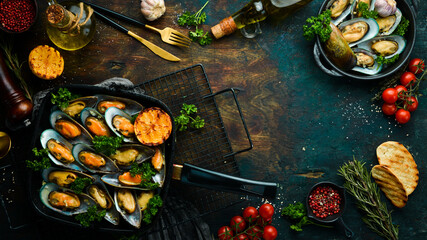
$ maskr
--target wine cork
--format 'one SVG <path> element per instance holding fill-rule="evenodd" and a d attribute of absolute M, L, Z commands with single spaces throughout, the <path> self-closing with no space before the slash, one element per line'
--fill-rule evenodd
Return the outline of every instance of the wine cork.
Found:
<path fill-rule="evenodd" d="M 218 39 L 226 35 L 229 35 L 237 30 L 237 28 L 236 24 L 231 16 L 229 17 L 224 19 L 218 24 L 211 28 L 211 31 L 215 38 Z"/>

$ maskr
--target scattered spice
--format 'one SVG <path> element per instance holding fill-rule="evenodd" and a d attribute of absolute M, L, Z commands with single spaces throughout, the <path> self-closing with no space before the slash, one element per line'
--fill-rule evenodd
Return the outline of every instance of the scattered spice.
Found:
<path fill-rule="evenodd" d="M 14 32 L 21 32 L 29 28 L 35 20 L 36 13 L 35 6 L 34 2 L 30 0 L 5 0 L 0 3 L 0 22 L 3 27 L 8 30 Z"/>
<path fill-rule="evenodd" d="M 309 198 L 309 205 L 313 212 L 316 217 L 321 218 L 325 218 L 332 215 L 339 213 L 340 209 L 341 200 L 341 196 L 337 190 L 330 186 L 318 186 L 310 193 Z"/>

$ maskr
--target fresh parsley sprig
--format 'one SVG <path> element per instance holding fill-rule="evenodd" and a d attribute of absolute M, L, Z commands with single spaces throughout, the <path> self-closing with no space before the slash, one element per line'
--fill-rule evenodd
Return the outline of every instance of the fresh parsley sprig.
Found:
<path fill-rule="evenodd" d="M 189 34 L 190 39 L 194 42 L 198 42 L 201 46 L 207 45 L 212 43 L 212 38 L 209 34 L 209 31 L 204 32 L 204 30 L 200 28 L 199 30 L 198 26 L 202 24 L 206 21 L 207 16 L 205 12 L 203 12 L 203 10 L 209 2 L 208 0 L 199 11 L 193 14 L 192 15 L 189 11 L 185 11 L 182 15 L 178 17 L 178 24 L 182 26 L 196 26 L 196 27 L 195 31 L 190 31 Z"/>
<path fill-rule="evenodd" d="M 152 190 L 153 190 L 159 187 L 159 183 L 152 182 L 152 177 L 156 175 L 156 172 L 154 168 L 150 162 L 144 162 L 140 164 L 134 163 L 133 163 L 130 170 L 129 171 L 132 177 L 135 177 L 136 175 L 140 175 L 142 180 L 140 184 L 140 187 L 146 188 Z"/>
<path fill-rule="evenodd" d="M 162 207 L 163 203 L 163 202 L 160 196 L 159 195 L 155 195 L 154 197 L 150 199 L 146 209 L 144 210 L 143 215 L 143 220 L 146 224 L 150 224 L 157 213 L 160 207 Z"/>
<path fill-rule="evenodd" d="M 188 126 L 189 122 L 190 123 L 190 127 L 197 129 L 203 128 L 205 124 L 205 121 L 199 116 L 194 117 L 190 116 L 197 113 L 197 107 L 193 104 L 187 104 L 183 103 L 182 109 L 180 111 L 181 114 L 177 117 L 175 119 L 175 123 L 177 124 L 178 128 L 179 131 L 183 131 L 187 130 Z"/>
<path fill-rule="evenodd" d="M 123 142 L 124 138 L 123 136 L 112 137 L 102 136 L 95 136 L 92 141 L 94 149 L 98 152 L 106 155 L 109 156 L 115 153 L 117 149 L 121 147 Z"/>
<path fill-rule="evenodd" d="M 318 226 L 331 228 L 331 226 L 324 225 L 318 224 L 310 220 L 307 215 L 305 206 L 301 202 L 297 202 L 293 204 L 290 204 L 286 207 L 283 209 L 281 214 L 282 216 L 286 216 L 293 222 L 295 223 L 290 226 L 291 230 L 298 231 L 298 232 L 303 231 L 302 227 L 306 225 L 308 225 L 313 224 Z"/>
<path fill-rule="evenodd" d="M 190 38 L 193 42 L 197 42 L 198 41 L 201 46 L 208 45 L 212 43 L 212 39 L 209 35 L 208 36 L 209 32 L 204 32 L 203 29 L 198 29 L 197 25 L 196 28 L 196 30 L 194 32 L 192 31 L 189 32 L 189 36 Z"/>
<path fill-rule="evenodd" d="M 32 151 L 34 155 L 38 160 L 26 160 L 26 166 L 34 171 L 39 171 L 51 167 L 50 159 L 49 159 L 48 155 L 48 151 L 47 149 L 43 149 L 39 150 L 37 148 L 33 148 Z"/>
<path fill-rule="evenodd" d="M 75 219 L 80 222 L 81 225 L 85 227 L 89 227 L 92 222 L 97 221 L 99 222 L 100 221 L 104 218 L 106 214 L 106 210 L 105 209 L 101 210 L 98 210 L 96 206 L 97 205 L 93 205 L 89 207 L 87 212 L 79 214 L 75 216 Z"/>
<path fill-rule="evenodd" d="M 387 59 L 385 57 L 381 56 L 377 56 L 376 60 L 375 60 L 378 64 L 380 66 L 384 64 L 391 64 L 395 62 L 399 57 L 399 54 L 397 54 L 392 57 Z"/>
<path fill-rule="evenodd" d="M 58 107 L 62 109 L 66 108 L 69 104 L 69 101 L 79 97 L 78 95 L 74 94 L 73 94 L 66 88 L 59 88 L 58 92 L 55 94 L 56 93 L 51 93 L 51 103 L 54 104 L 58 105 Z"/>
<path fill-rule="evenodd" d="M 82 193 L 85 188 L 93 182 L 92 179 L 84 177 L 77 177 L 74 182 L 71 183 L 70 188 L 73 191 L 77 194 L 78 194 Z"/>
<path fill-rule="evenodd" d="M 394 33 L 395 34 L 402 36 L 404 36 L 409 26 L 409 20 L 402 16 L 401 21 L 395 30 Z"/>
<path fill-rule="evenodd" d="M 330 24 L 331 18 L 331 10 L 327 10 L 322 13 L 316 17 L 316 16 L 311 17 L 306 20 L 307 25 L 303 25 L 303 36 L 308 40 L 312 40 L 317 35 L 318 35 L 321 41 L 325 42 L 329 39 L 332 32 L 332 30 L 329 24 Z"/>
<path fill-rule="evenodd" d="M 365 18 L 370 18 L 377 19 L 378 17 L 378 12 L 374 10 L 370 11 L 369 9 L 369 5 L 367 3 L 363 2 L 359 2 L 358 8 L 358 12 L 362 14 L 360 15 Z"/>

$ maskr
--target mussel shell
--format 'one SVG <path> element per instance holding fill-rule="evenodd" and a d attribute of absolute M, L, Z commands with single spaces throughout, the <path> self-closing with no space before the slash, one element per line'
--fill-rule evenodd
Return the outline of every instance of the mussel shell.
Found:
<path fill-rule="evenodd" d="M 92 148 L 89 146 L 85 144 L 77 144 L 73 147 L 72 152 L 74 157 L 76 161 L 80 163 L 81 166 L 86 170 L 92 173 L 114 173 L 119 171 L 119 169 L 112 159 L 102 154 L 98 153 Z M 98 155 L 104 158 L 105 162 L 105 165 L 98 168 L 90 167 L 86 165 L 81 161 L 79 157 L 79 153 L 83 151 L 85 151 L 93 153 Z"/>
<path fill-rule="evenodd" d="M 125 109 L 124 107 L 123 111 L 130 115 L 133 115 L 140 112 L 143 108 L 143 106 L 139 103 L 135 101 L 130 99 L 113 96 L 105 95 L 95 95 L 98 99 L 98 100 L 96 104 L 96 108 L 98 111 L 98 105 L 103 101 L 117 101 L 121 102 L 125 104 Z"/>
<path fill-rule="evenodd" d="M 112 186 L 119 188 L 133 189 L 138 190 L 151 190 L 138 186 L 140 185 L 130 185 L 122 184 L 119 180 L 119 176 L 123 174 L 123 172 L 119 172 L 121 173 L 107 174 L 101 177 L 101 180 L 105 183 Z M 163 169 L 157 173 L 156 174 L 156 175 L 152 177 L 152 180 L 157 183 L 159 183 L 159 187 L 162 187 L 165 181 L 165 176 L 166 176 L 165 172 L 165 168 L 161 168 Z"/>
<path fill-rule="evenodd" d="M 369 51 L 372 51 L 371 46 L 376 42 L 385 40 L 392 41 L 396 42 L 398 44 L 398 48 L 396 52 L 390 55 L 384 57 L 387 58 L 385 59 L 392 58 L 394 55 L 402 53 L 406 45 L 406 41 L 402 36 L 396 35 L 392 35 L 390 36 L 382 36 L 376 37 L 367 41 L 362 42 L 357 45 L 358 47 Z"/>
<path fill-rule="evenodd" d="M 87 125 L 87 124 L 86 120 L 90 117 L 93 117 L 105 125 L 104 127 L 106 132 L 108 132 L 107 135 L 110 136 L 112 134 L 110 129 L 106 123 L 104 118 L 102 114 L 99 113 L 96 109 L 92 108 L 86 108 L 82 110 L 81 115 L 81 121 L 83 126 L 93 135 L 100 135 L 93 132 L 90 129 Z"/>
<path fill-rule="evenodd" d="M 70 210 L 62 210 L 58 208 L 53 207 L 49 202 L 49 194 L 53 191 L 68 192 L 73 193 L 72 191 L 67 189 L 61 188 L 57 185 L 53 183 L 47 183 L 41 187 L 39 195 L 42 202 L 45 206 L 54 211 L 61 214 L 65 215 L 70 216 L 86 212 L 90 206 L 95 204 L 95 202 L 88 195 L 84 194 L 77 194 L 78 197 L 80 201 L 80 206 L 77 208 Z"/>
<path fill-rule="evenodd" d="M 47 169 L 44 169 L 42 172 L 42 177 L 45 182 L 50 182 L 54 183 L 58 185 L 59 184 L 55 182 L 53 182 L 49 179 L 49 175 L 52 173 L 57 172 L 67 172 L 73 174 L 78 177 L 85 178 L 89 178 L 95 181 L 95 178 L 90 175 L 86 174 L 82 172 L 69 169 L 65 169 L 59 168 L 51 167 Z M 67 188 L 70 186 L 66 185 L 59 185 L 61 187 Z M 71 184 L 71 181 L 70 182 Z"/>
<path fill-rule="evenodd" d="M 108 126 L 117 136 L 123 136 L 124 138 L 124 142 L 127 142 L 136 143 L 137 141 L 134 133 L 133 136 L 126 136 L 122 134 L 122 132 L 114 126 L 114 119 L 116 116 L 120 116 L 125 118 L 125 119 L 129 120 L 130 124 L 132 124 L 132 128 L 133 128 L 133 124 L 131 122 L 132 119 L 130 115 L 119 109 L 115 107 L 111 107 L 107 109 L 105 113 L 105 120 Z"/>
<path fill-rule="evenodd" d="M 358 44 L 359 43 L 366 41 L 373 38 L 378 35 L 379 31 L 379 27 L 377 22 L 373 19 L 360 18 L 356 18 L 351 20 L 343 22 L 337 27 L 342 31 L 346 26 L 351 25 L 358 22 L 364 22 L 368 25 L 368 29 L 367 31 L 361 39 L 357 41 L 349 43 L 349 46 L 352 47 Z"/>
<path fill-rule="evenodd" d="M 356 58 L 352 50 L 347 42 L 344 38 L 339 30 L 334 24 L 330 23 L 331 28 L 332 32 L 329 39 L 321 45 L 322 46 L 329 60 L 334 63 L 334 65 L 341 69 L 345 71 L 352 69 L 356 64 Z"/>
<path fill-rule="evenodd" d="M 136 228 L 140 228 L 141 224 L 142 216 L 140 209 L 140 208 L 136 199 L 135 193 L 131 190 L 124 190 L 127 191 L 131 191 L 131 193 L 135 202 L 135 210 L 134 212 L 130 214 L 128 213 L 123 209 L 119 206 L 118 196 L 118 192 L 124 189 L 120 189 L 116 188 L 114 194 L 114 200 L 116 209 L 128 223 Z"/>
<path fill-rule="evenodd" d="M 362 73 L 369 75 L 374 75 L 381 71 L 383 67 L 384 66 L 380 65 L 375 61 L 373 66 L 371 67 L 366 67 L 356 66 L 351 70 Z M 375 60 L 377 56 L 373 53 L 363 49 L 358 48 L 354 48 L 353 50 L 356 54 L 358 53 L 362 53 L 366 54 L 370 56 Z"/>
<path fill-rule="evenodd" d="M 139 144 L 124 144 L 119 148 L 118 148 L 115 154 L 108 156 L 116 163 L 116 164 L 119 168 L 123 170 L 127 170 L 131 168 L 131 164 L 134 162 L 138 163 L 138 164 L 150 159 L 154 156 L 155 152 L 156 151 L 152 148 Z M 120 164 L 115 158 L 114 160 L 114 155 L 119 153 L 117 152 L 120 151 L 124 151 L 128 149 L 134 149 L 138 151 L 138 155 L 137 155 L 136 159 L 128 164 Z"/>
<path fill-rule="evenodd" d="M 91 186 L 95 186 L 101 190 L 106 194 L 107 201 L 109 201 L 110 202 L 112 206 L 111 207 L 107 209 L 106 214 L 104 218 L 106 220 L 114 225 L 118 225 L 120 220 L 120 215 L 115 206 L 112 205 L 115 205 L 113 197 L 111 196 L 107 188 L 104 183 L 100 180 L 99 176 L 96 176 L 96 179 L 94 183 L 90 185 L 86 188 L 86 193 L 91 196 L 89 192 Z"/>
<path fill-rule="evenodd" d="M 395 17 L 395 21 L 393 25 L 392 25 L 388 31 L 381 32 L 379 34 L 380 36 L 384 36 L 392 34 L 397 27 L 401 21 L 402 17 L 402 13 L 401 13 L 400 9 L 397 9 L 394 15 L 389 16 L 386 18 L 393 16 Z M 376 21 L 377 21 L 378 24 L 379 17 Z M 381 29 L 379 30 L 381 31 Z"/>
<path fill-rule="evenodd" d="M 65 146 L 71 151 L 72 151 L 73 145 L 71 144 L 57 132 L 55 130 L 51 129 L 46 129 L 48 130 L 43 131 L 40 137 L 40 141 L 43 148 L 47 149 L 47 142 L 51 139 L 53 139 L 61 143 Z M 79 170 L 77 171 L 82 171 L 85 169 L 80 165 L 77 163 L 79 162 L 74 161 L 70 163 L 66 163 L 62 162 L 55 158 L 52 153 L 49 152 L 48 156 L 56 165 L 64 167 L 70 169 Z"/>
<path fill-rule="evenodd" d="M 87 107 L 94 107 L 96 103 L 98 100 L 96 96 L 85 96 L 87 97 L 82 97 L 75 99 L 71 100 L 66 108 L 62 108 L 61 110 L 68 115 L 73 118 L 78 118 L 82 110 Z"/>
<path fill-rule="evenodd" d="M 354 5 L 355 1 L 352 3 L 351 4 L 351 0 L 349 0 L 349 2 L 346 7 L 344 11 L 337 17 L 336 18 L 332 18 L 332 20 L 331 22 L 336 25 L 337 25 L 343 21 L 351 12 L 352 6 Z M 330 8 L 333 4 L 335 1 L 339 1 L 337 0 L 330 0 L 326 6 L 326 10 L 330 9 Z"/>
<path fill-rule="evenodd" d="M 51 113 L 50 117 L 50 121 L 52 128 L 56 129 L 56 125 L 57 121 L 62 120 L 68 121 L 75 125 L 80 131 L 81 133 L 80 135 L 70 139 L 65 136 L 57 129 L 57 133 L 58 132 L 63 136 L 68 139 L 69 142 L 73 144 L 78 143 L 82 143 L 91 144 L 92 142 L 93 137 L 91 135 L 85 128 L 72 118 L 63 112 L 61 111 L 55 111 Z"/>
<path fill-rule="evenodd" d="M 358 4 L 360 0 L 355 0 L 354 2 L 356 3 L 352 4 L 351 11 L 351 16 L 352 20 L 354 18 L 362 17 L 358 15 L 358 9 L 357 11 L 358 5 Z M 375 1 L 377 0 L 370 0 L 370 5 L 368 9 L 369 11 L 373 11 L 375 7 Z"/>

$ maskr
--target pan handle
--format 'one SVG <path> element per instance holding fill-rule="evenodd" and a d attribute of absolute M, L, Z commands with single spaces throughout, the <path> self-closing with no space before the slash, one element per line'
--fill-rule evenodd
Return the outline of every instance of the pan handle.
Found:
<path fill-rule="evenodd" d="M 350 228 L 345 224 L 341 217 L 335 222 L 335 223 L 342 232 L 343 230 L 343 232 L 348 239 L 351 239 L 352 238 L 354 234 Z"/>
<path fill-rule="evenodd" d="M 186 163 L 184 165 L 180 165 L 174 164 L 173 174 L 172 178 L 176 180 L 181 180 L 181 182 L 187 184 L 199 187 L 207 188 L 220 191 L 225 191 L 241 193 L 254 195 L 264 197 L 271 199 L 275 198 L 277 190 L 277 183 L 256 181 L 233 176 L 209 170 L 205 169 Z M 250 190 L 245 187 L 249 185 L 254 186 L 255 190 Z"/>
<path fill-rule="evenodd" d="M 215 97 L 216 96 L 222 94 L 226 92 L 231 92 L 233 95 L 234 100 L 236 104 L 244 129 L 246 133 L 249 145 L 249 147 L 244 149 L 239 150 L 235 152 L 230 153 L 223 156 L 225 158 L 233 156 L 237 154 L 251 150 L 253 148 L 253 144 L 251 138 L 246 124 L 241 110 L 239 102 L 237 98 L 237 94 L 241 91 L 243 91 L 243 89 L 237 88 L 227 88 L 215 93 L 208 95 L 204 96 L 203 98 Z"/>
<path fill-rule="evenodd" d="M 315 61 L 318 66 L 322 71 L 331 76 L 336 77 L 343 77 L 343 75 L 333 70 L 329 69 L 326 67 L 324 65 L 321 61 L 320 57 L 320 53 L 318 45 L 315 42 L 313 53 Z"/>

